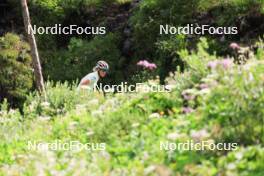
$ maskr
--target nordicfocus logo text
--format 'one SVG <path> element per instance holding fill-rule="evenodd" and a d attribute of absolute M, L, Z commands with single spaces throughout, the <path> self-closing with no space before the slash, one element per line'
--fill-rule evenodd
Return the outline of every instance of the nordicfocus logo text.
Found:
<path fill-rule="evenodd" d="M 224 151 L 222 150 L 228 151 L 237 150 L 238 148 L 238 144 L 236 143 L 215 143 L 211 141 L 207 141 L 195 142 L 191 140 L 190 141 L 175 143 L 167 141 L 165 142 L 160 142 L 160 150 L 172 151 L 176 150 L 187 151 L 195 150 L 198 151 L 211 150 L 215 150 Z"/>
<path fill-rule="evenodd" d="M 160 35 L 166 34 L 165 35 L 171 34 L 172 35 L 178 34 L 193 35 L 202 35 L 206 34 L 215 35 L 234 35 L 238 34 L 238 28 L 236 27 L 216 27 L 208 25 L 200 25 L 202 26 L 191 24 L 187 24 L 186 26 L 182 27 L 178 27 L 167 25 L 160 25 Z"/>
<path fill-rule="evenodd" d="M 83 35 L 83 34 L 88 35 L 101 35 L 106 34 L 106 27 L 93 27 L 91 26 L 83 27 L 76 25 L 63 26 L 60 24 L 55 24 L 54 26 L 44 27 L 38 27 L 35 25 L 29 25 L 28 28 L 28 34 L 38 34 L 42 35 L 45 34 L 62 35 L 60 34 L 66 35 L 70 35 L 74 34 Z"/>
<path fill-rule="evenodd" d="M 68 151 L 79 151 L 83 150 L 90 151 L 102 151 L 106 149 L 106 144 L 104 143 L 82 143 L 78 141 L 74 141 L 64 142 L 60 140 L 54 140 L 56 141 L 48 142 L 44 142 L 28 141 L 27 148 L 28 146 L 28 150 L 49 150 Z"/>

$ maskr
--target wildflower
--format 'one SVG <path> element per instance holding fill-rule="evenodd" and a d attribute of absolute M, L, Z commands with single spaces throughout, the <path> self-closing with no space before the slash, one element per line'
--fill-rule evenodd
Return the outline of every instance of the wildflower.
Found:
<path fill-rule="evenodd" d="M 133 123 L 132 126 L 134 128 L 136 128 L 141 125 L 138 123 Z"/>
<path fill-rule="evenodd" d="M 137 64 L 138 66 L 142 66 L 142 67 L 147 69 L 152 70 L 156 69 L 157 67 L 155 63 L 151 63 L 146 60 L 140 60 Z"/>
<path fill-rule="evenodd" d="M 92 111 L 91 114 L 93 117 L 102 115 L 103 113 L 103 111 L 99 110 L 94 110 L 96 111 Z"/>
<path fill-rule="evenodd" d="M 202 89 L 208 89 L 209 88 L 208 84 L 203 83 L 199 85 L 199 88 Z"/>
<path fill-rule="evenodd" d="M 104 159 L 109 160 L 111 159 L 111 154 L 106 151 L 102 150 L 104 151 L 100 151 L 100 154 Z"/>
<path fill-rule="evenodd" d="M 218 61 L 209 61 L 207 65 L 207 67 L 211 69 L 215 69 L 217 67 L 218 63 Z"/>
<path fill-rule="evenodd" d="M 194 110 L 192 108 L 188 107 L 184 107 L 183 109 L 183 113 L 187 114 L 193 112 Z"/>
<path fill-rule="evenodd" d="M 76 121 L 72 121 L 74 122 L 70 122 L 68 128 L 70 130 L 74 130 L 75 128 L 78 124 L 78 122 Z"/>
<path fill-rule="evenodd" d="M 50 103 L 46 101 L 44 102 L 43 103 L 42 101 L 41 106 L 46 107 L 47 107 L 51 104 Z"/>
<path fill-rule="evenodd" d="M 230 59 L 222 59 L 224 60 L 220 60 L 222 61 L 220 62 L 223 67 L 223 68 L 227 69 L 231 67 L 233 65 L 233 61 Z"/>
<path fill-rule="evenodd" d="M 240 46 L 236 43 L 234 42 L 230 44 L 229 47 L 234 50 L 236 50 L 240 49 Z"/>
<path fill-rule="evenodd" d="M 94 135 L 94 131 L 90 130 L 85 133 L 87 134 L 85 135 L 90 136 Z"/>
<path fill-rule="evenodd" d="M 235 163 L 230 163 L 227 165 L 227 169 L 230 170 L 234 170 L 236 167 Z"/>
<path fill-rule="evenodd" d="M 243 157 L 243 153 L 241 152 L 239 152 L 235 154 L 235 156 L 237 160 L 241 160 Z"/>
<path fill-rule="evenodd" d="M 186 135 L 182 133 L 174 132 L 175 133 L 171 133 L 167 135 L 167 137 L 168 139 L 173 140 L 182 139 L 186 137 Z"/>
<path fill-rule="evenodd" d="M 188 101 L 193 100 L 194 100 L 195 96 L 193 95 L 186 94 L 182 94 L 184 99 Z"/>
<path fill-rule="evenodd" d="M 149 117 L 150 119 L 155 118 L 160 118 L 162 116 L 158 113 L 152 113 Z"/>
<path fill-rule="evenodd" d="M 97 99 L 93 99 L 88 102 L 89 106 L 97 106 L 99 104 L 99 100 Z"/>
<path fill-rule="evenodd" d="M 11 114 L 15 114 L 17 112 L 13 109 L 10 109 L 8 113 Z"/>
<path fill-rule="evenodd" d="M 144 175 L 148 175 L 154 172 L 156 168 L 156 166 L 152 165 L 151 165 L 145 169 L 144 170 Z"/>
<path fill-rule="evenodd" d="M 39 116 L 39 119 L 45 121 L 47 121 L 51 119 L 51 117 L 49 116 Z"/>
<path fill-rule="evenodd" d="M 192 130 L 190 135 L 192 135 L 190 136 L 194 139 L 193 140 L 197 141 L 201 141 L 202 139 L 210 137 L 209 136 L 209 132 L 208 134 L 207 130 L 203 129 L 202 130 L 196 131 Z"/>
<path fill-rule="evenodd" d="M 148 65 L 148 61 L 144 60 L 140 60 L 137 64 L 139 66 L 144 66 Z"/>
<path fill-rule="evenodd" d="M 234 62 L 230 59 L 227 58 L 222 60 L 217 60 L 208 62 L 207 67 L 211 69 L 215 69 L 216 67 L 220 65 L 221 66 L 225 69 L 227 69 L 231 67 L 232 67 L 233 63 Z"/>
<path fill-rule="evenodd" d="M 152 63 L 151 62 L 148 66 L 149 69 L 152 70 L 156 69 L 157 68 L 156 64 Z"/>
<path fill-rule="evenodd" d="M 183 98 L 188 101 L 193 100 L 195 99 L 196 95 L 194 95 L 198 92 L 194 89 L 187 89 L 183 91 L 182 94 Z"/>

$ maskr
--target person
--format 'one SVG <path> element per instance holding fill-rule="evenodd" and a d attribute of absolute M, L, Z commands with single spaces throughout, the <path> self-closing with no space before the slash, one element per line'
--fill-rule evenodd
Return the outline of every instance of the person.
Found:
<path fill-rule="evenodd" d="M 106 61 L 101 60 L 99 61 L 98 61 L 96 65 L 93 69 L 93 72 L 88 74 L 84 77 L 81 80 L 78 86 L 78 90 L 83 89 L 93 90 L 96 86 L 99 79 L 105 77 L 107 73 L 109 70 L 109 66 Z"/>

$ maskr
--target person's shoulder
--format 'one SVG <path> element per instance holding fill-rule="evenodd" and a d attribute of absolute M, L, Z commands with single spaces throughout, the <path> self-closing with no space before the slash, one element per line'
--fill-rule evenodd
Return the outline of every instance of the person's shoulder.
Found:
<path fill-rule="evenodd" d="M 85 79 L 94 80 L 96 80 L 98 76 L 99 75 L 95 72 L 94 72 L 87 74 L 85 77 Z"/>

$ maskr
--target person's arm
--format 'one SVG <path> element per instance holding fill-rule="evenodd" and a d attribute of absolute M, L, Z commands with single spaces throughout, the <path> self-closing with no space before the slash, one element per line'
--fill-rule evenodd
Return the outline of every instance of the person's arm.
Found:
<path fill-rule="evenodd" d="M 88 85 L 92 82 L 88 79 L 84 79 L 86 80 L 82 80 L 79 87 L 82 89 L 89 89 L 89 86 Z"/>
<path fill-rule="evenodd" d="M 90 84 L 90 80 L 86 79 L 88 80 L 84 80 L 81 82 L 81 86 L 86 86 Z"/>

